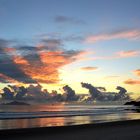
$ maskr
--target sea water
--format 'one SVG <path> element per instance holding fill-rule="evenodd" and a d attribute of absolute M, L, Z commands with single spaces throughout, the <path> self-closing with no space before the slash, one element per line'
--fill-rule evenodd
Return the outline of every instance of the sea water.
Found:
<path fill-rule="evenodd" d="M 66 104 L 62 103 L 64 104 L 54 104 L 34 105 L 26 105 L 0 105 L 0 129 L 8 129 L 23 128 L 44 127 L 62 126 L 71 125 L 78 125 L 83 124 L 98 123 L 107 122 L 118 121 L 129 120 L 140 119 L 140 117 L 139 108 L 133 107 L 135 106 L 117 105 L 105 105 L 85 104 Z"/>

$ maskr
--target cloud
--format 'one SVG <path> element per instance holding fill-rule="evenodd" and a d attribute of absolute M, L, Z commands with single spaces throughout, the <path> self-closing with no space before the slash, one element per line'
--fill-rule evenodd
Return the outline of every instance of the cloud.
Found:
<path fill-rule="evenodd" d="M 42 34 L 35 36 L 35 39 L 41 39 L 41 40 L 45 42 L 43 43 L 49 42 L 57 45 L 58 46 L 63 46 L 64 44 L 62 43 L 66 41 L 69 42 L 81 42 L 79 43 L 83 42 L 84 38 L 84 35 L 80 34 L 81 35 L 77 34 L 69 34 L 64 36 L 60 33 L 55 33 L 54 32 L 50 33 Z"/>
<path fill-rule="evenodd" d="M 21 100 L 20 99 L 24 98 L 24 96 L 25 96 L 27 92 L 27 88 L 26 88 L 23 86 L 18 87 L 15 85 L 8 85 L 9 90 L 12 91 L 13 91 L 13 98 L 17 99 Z M 2 93 L 5 94 L 5 93 L 6 92 Z"/>
<path fill-rule="evenodd" d="M 59 68 L 65 65 L 69 64 L 74 61 L 76 61 L 76 60 L 75 56 L 79 54 L 81 52 L 75 51 L 48 51 L 50 52 L 44 51 L 40 51 L 39 54 L 42 64 L 41 65 L 35 64 L 34 63 L 29 65 L 27 64 L 23 64 L 19 65 L 25 73 L 34 79 L 39 82 L 44 83 L 50 84 L 51 83 L 55 83 L 59 82 L 59 71 L 58 73 Z"/>
<path fill-rule="evenodd" d="M 14 93 L 7 87 L 6 87 L 3 89 L 2 98 L 8 100 L 12 100 L 14 97 Z"/>
<path fill-rule="evenodd" d="M 39 84 L 35 85 L 28 85 L 30 86 L 26 88 L 27 96 L 27 98 L 30 97 L 37 99 L 40 99 L 45 97 L 46 96 L 44 92 L 42 90 L 42 86 Z M 21 95 L 21 92 L 20 93 Z"/>
<path fill-rule="evenodd" d="M 2 91 L 4 92 L 0 93 L 2 96 L 3 101 L 4 100 L 16 100 L 20 101 L 21 100 L 25 101 L 29 101 L 44 102 L 52 102 L 69 101 L 77 101 L 79 98 L 79 96 L 75 94 L 75 92 L 72 88 L 67 85 L 63 87 L 63 89 L 65 92 L 64 94 L 60 94 L 55 90 L 53 90 L 50 92 L 49 93 L 47 89 L 43 89 L 41 85 L 39 84 L 33 84 L 35 85 L 29 84 L 28 87 L 13 85 L 9 85 L 3 88 Z"/>
<path fill-rule="evenodd" d="M 140 30 L 138 29 L 129 29 L 131 30 L 126 30 L 116 31 L 108 33 L 103 33 L 94 35 L 90 35 L 85 38 L 85 42 L 88 43 L 95 43 L 101 41 L 111 40 L 116 39 L 120 39 L 135 40 L 140 40 Z"/>
<path fill-rule="evenodd" d="M 87 67 L 82 67 L 81 70 L 87 71 L 91 71 L 96 70 L 99 68 L 97 67 L 93 67 L 89 66 Z"/>
<path fill-rule="evenodd" d="M 66 96 L 65 100 L 68 101 L 77 101 L 78 100 L 78 96 L 76 96 L 75 91 L 69 86 L 67 85 L 63 87 L 64 92 L 65 91 L 64 95 L 66 95 Z"/>
<path fill-rule="evenodd" d="M 129 79 L 123 82 L 126 84 L 133 85 L 140 85 L 140 80 Z"/>
<path fill-rule="evenodd" d="M 46 90 L 47 89 L 43 90 L 41 85 L 37 84 L 35 85 L 29 85 L 28 87 L 20 86 L 12 85 L 8 85 L 8 86 L 3 88 L 2 91 L 3 89 L 3 93 L 1 93 L 2 95 L 2 99 L 7 100 L 25 100 L 23 101 L 28 100 L 36 100 L 38 101 L 47 100 L 47 99 L 49 95 L 48 91 Z"/>
<path fill-rule="evenodd" d="M 138 50 L 130 50 L 126 51 L 122 51 L 116 52 L 112 55 L 110 56 L 96 56 L 88 58 L 86 59 L 89 60 L 105 60 L 120 59 L 125 58 L 136 57 L 140 57 L 140 51 Z"/>
<path fill-rule="evenodd" d="M 129 99 L 129 96 L 125 93 L 127 93 L 127 90 L 124 88 L 120 86 L 117 86 L 116 89 L 120 91 L 115 95 L 114 100 L 127 99 Z"/>
<path fill-rule="evenodd" d="M 99 101 L 113 101 L 126 100 L 130 99 L 127 93 L 127 90 L 124 88 L 120 86 L 117 86 L 116 89 L 120 91 L 117 93 L 110 92 L 106 92 L 106 88 L 104 87 L 96 87 L 88 83 L 84 83 L 82 82 L 81 84 L 83 88 L 85 88 L 89 90 L 90 97 L 86 100 L 89 101 L 94 101 L 92 100 Z"/>
<path fill-rule="evenodd" d="M 18 45 L 12 46 L 9 42 L 4 40 L 0 40 L 0 73 L 2 78 L 1 82 L 14 82 L 16 81 L 26 83 L 45 83 L 47 84 L 56 83 L 60 81 L 59 76 L 59 68 L 78 60 L 80 55 L 84 52 L 83 51 L 73 50 L 66 50 L 62 48 L 61 49 L 62 42 L 61 40 L 55 39 L 51 39 L 41 40 L 41 42 L 39 42 L 39 45 L 31 46 Z"/>
<path fill-rule="evenodd" d="M 60 50 L 60 45 L 62 48 L 63 44 L 63 43 L 61 39 L 55 38 L 45 38 L 43 39 L 42 40 L 42 45 L 40 45 L 40 47 L 41 49 L 41 46 L 45 46 L 45 49 L 48 50 L 55 51 L 56 50 Z"/>
<path fill-rule="evenodd" d="M 102 95 L 101 94 L 101 91 L 99 89 L 88 83 L 83 83 L 82 81 L 81 85 L 83 88 L 87 88 L 88 89 L 91 96 L 92 101 L 93 100 L 96 100 L 98 96 Z"/>
<path fill-rule="evenodd" d="M 22 99 L 26 94 L 27 93 L 27 89 L 23 86 L 19 87 L 19 88 L 15 98 L 18 99 Z"/>
<path fill-rule="evenodd" d="M 1 73 L 0 74 L 0 83 L 17 83 L 19 82 L 14 79 L 5 75 Z"/>
<path fill-rule="evenodd" d="M 120 91 L 118 92 L 107 92 L 105 87 L 96 87 L 88 83 L 86 83 L 82 82 L 81 84 L 83 88 L 85 88 L 89 90 L 89 94 L 88 98 L 85 98 L 85 96 L 76 94 L 76 92 L 68 85 L 66 85 L 62 87 L 63 91 L 61 90 L 62 93 L 61 94 L 59 93 L 55 90 L 53 90 L 50 92 L 49 93 L 47 89 L 43 89 L 41 85 L 39 84 L 33 84 L 35 85 L 29 84 L 27 87 L 14 85 L 9 85 L 3 88 L 2 91 L 4 92 L 0 93 L 2 96 L 3 101 L 4 100 L 18 100 L 29 101 L 46 102 L 59 102 L 64 101 L 62 102 L 79 101 L 114 101 L 125 100 L 129 100 L 130 98 L 128 94 L 127 95 L 127 90 L 124 88 L 119 86 L 118 85 L 116 89 Z"/>
<path fill-rule="evenodd" d="M 134 70 L 133 73 L 138 76 L 140 76 L 140 69 L 136 69 L 138 70 Z"/>
<path fill-rule="evenodd" d="M 129 50 L 127 51 L 123 51 L 117 52 L 118 57 L 117 55 L 116 57 L 120 58 L 127 57 L 133 57 L 140 56 L 140 51 L 133 50 Z"/>
<path fill-rule="evenodd" d="M 55 17 L 54 20 L 55 22 L 60 23 L 65 23 L 76 24 L 80 25 L 79 24 L 83 25 L 81 24 L 85 24 L 85 22 L 83 20 L 77 19 L 73 17 L 64 16 L 60 15 L 59 15 Z"/>
<path fill-rule="evenodd" d="M 68 41 L 77 42 L 81 42 L 79 43 L 83 42 L 83 38 L 85 38 L 81 35 L 77 35 L 73 34 L 71 35 L 67 35 L 69 36 L 64 37 L 64 41 Z"/>
<path fill-rule="evenodd" d="M 119 94 L 124 94 L 128 91 L 126 89 L 120 86 L 117 86 L 116 89 L 119 90 Z"/>
<path fill-rule="evenodd" d="M 1 74 L 11 78 L 12 79 L 16 80 L 17 81 L 32 83 L 36 83 L 35 82 L 32 78 L 28 76 L 20 69 L 18 65 L 15 64 L 10 54 L 5 51 L 6 49 L 5 50 L 6 46 L 8 49 L 8 41 L 0 40 L 0 72 Z"/>

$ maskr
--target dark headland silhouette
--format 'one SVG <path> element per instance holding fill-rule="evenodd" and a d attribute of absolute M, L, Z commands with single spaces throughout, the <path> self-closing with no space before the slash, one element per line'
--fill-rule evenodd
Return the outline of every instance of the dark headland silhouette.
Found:
<path fill-rule="evenodd" d="M 129 105 L 140 106 L 140 101 L 129 101 L 131 102 L 127 102 L 123 105 Z"/>
<path fill-rule="evenodd" d="M 23 102 L 15 101 L 11 101 L 13 102 L 4 103 L 1 105 L 30 105 L 30 104 Z"/>

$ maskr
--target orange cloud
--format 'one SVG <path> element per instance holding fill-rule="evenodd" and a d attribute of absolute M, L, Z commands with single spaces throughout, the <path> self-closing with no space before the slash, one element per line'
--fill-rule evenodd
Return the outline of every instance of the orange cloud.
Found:
<path fill-rule="evenodd" d="M 68 51 L 38 51 L 38 54 L 40 58 L 41 62 L 40 64 L 36 64 L 35 62 L 31 63 L 30 64 L 26 58 L 27 57 L 13 57 L 14 61 L 24 73 L 36 81 L 40 83 L 44 83 L 48 84 L 57 83 L 60 81 L 59 76 L 59 68 L 63 67 L 65 65 L 72 63 L 72 62 L 77 60 L 79 55 L 81 55 L 82 52 Z"/>
<path fill-rule="evenodd" d="M 27 83 L 44 83 L 46 84 L 57 83 L 60 81 L 59 76 L 59 69 L 64 66 L 71 63 L 76 61 L 82 59 L 84 54 L 85 54 L 85 51 L 66 50 L 60 47 L 64 44 L 63 43 L 61 39 L 56 39 L 52 38 L 48 39 L 42 39 L 38 46 L 31 46 L 25 45 L 13 47 L 10 47 L 13 45 L 9 45 L 7 41 L 0 41 L 0 46 L 1 44 L 3 45 L 4 43 L 4 47 L 0 48 L 2 55 L 0 55 L 0 64 L 1 70 L 0 68 L 0 73 L 5 75 L 2 80 L 4 83 L 4 79 L 9 81 L 11 80 L 5 76 L 7 76 L 20 82 Z M 3 55 L 5 56 L 3 60 Z"/>
<path fill-rule="evenodd" d="M 18 56 L 13 56 L 13 60 L 16 64 L 25 65 L 29 65 L 28 61 L 23 58 L 24 57 Z"/>
<path fill-rule="evenodd" d="M 86 71 L 97 70 L 99 68 L 97 67 L 93 67 L 87 66 L 89 67 L 82 67 L 81 69 Z"/>
<path fill-rule="evenodd" d="M 138 70 L 134 70 L 133 73 L 138 76 L 140 76 L 140 69 L 136 69 Z"/>
<path fill-rule="evenodd" d="M 122 31 L 109 33 L 105 33 L 96 35 L 91 35 L 85 38 L 85 42 L 88 43 L 94 43 L 100 41 L 110 40 L 115 39 L 130 39 L 135 40 L 140 39 L 140 30 L 130 30 L 128 31 Z"/>
<path fill-rule="evenodd" d="M 123 82 L 126 84 L 133 85 L 140 84 L 140 80 L 129 79 Z"/>

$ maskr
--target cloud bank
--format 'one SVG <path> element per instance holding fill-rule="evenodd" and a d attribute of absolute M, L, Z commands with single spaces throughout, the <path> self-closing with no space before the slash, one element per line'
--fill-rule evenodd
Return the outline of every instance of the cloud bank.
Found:
<path fill-rule="evenodd" d="M 105 87 L 96 87 L 88 83 L 86 83 L 82 82 L 81 85 L 82 87 L 87 89 L 89 90 L 89 94 L 90 94 L 89 98 L 87 98 L 87 101 L 116 101 L 125 100 L 129 100 L 130 98 L 128 94 L 127 95 L 127 90 L 124 88 L 120 86 L 117 86 L 116 89 L 120 91 L 118 93 L 114 93 L 106 92 L 106 91 Z"/>
<path fill-rule="evenodd" d="M 1 93 L 0 93 L 2 97 L 1 100 L 16 100 L 20 101 L 20 100 L 24 101 L 28 101 L 47 102 L 80 102 L 85 101 L 83 102 L 101 101 L 119 101 L 128 100 L 130 99 L 129 94 L 128 94 L 126 89 L 120 86 L 118 86 L 115 88 L 119 91 L 117 92 L 107 92 L 105 87 L 96 87 L 91 84 L 82 82 L 81 85 L 82 87 L 87 89 L 89 93 L 88 97 L 87 95 L 83 96 L 83 95 L 76 94 L 75 90 L 74 90 L 68 85 L 63 86 L 60 94 L 55 90 L 50 91 L 49 93 L 47 89 L 43 89 L 43 87 L 39 84 L 33 84 L 35 85 L 30 84 L 28 87 L 12 85 L 8 85 L 8 86 L 3 88 Z M 87 96 L 87 98 L 84 97 Z"/>

